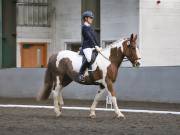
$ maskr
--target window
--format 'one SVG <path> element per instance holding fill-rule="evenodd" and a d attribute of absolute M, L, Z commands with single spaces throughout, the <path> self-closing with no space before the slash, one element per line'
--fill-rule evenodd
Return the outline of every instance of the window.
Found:
<path fill-rule="evenodd" d="M 77 52 L 80 51 L 81 44 L 79 43 L 66 43 L 66 49 L 69 50 Z"/>
<path fill-rule="evenodd" d="M 49 12 L 48 0 L 18 0 L 17 3 L 17 25 L 20 26 L 37 26 L 46 27 L 50 25 L 49 21 L 48 10 Z"/>

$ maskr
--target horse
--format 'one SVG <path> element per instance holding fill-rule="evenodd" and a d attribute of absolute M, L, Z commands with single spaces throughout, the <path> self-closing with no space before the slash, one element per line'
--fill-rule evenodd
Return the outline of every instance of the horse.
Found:
<path fill-rule="evenodd" d="M 136 44 L 137 40 L 137 34 L 130 34 L 130 38 L 126 38 L 118 40 L 109 45 L 100 52 L 98 54 L 92 66 L 91 77 L 88 75 L 88 71 L 86 69 L 85 76 L 85 82 L 78 82 L 77 78 L 79 70 L 81 66 L 83 57 L 76 52 L 71 51 L 67 50 L 64 50 L 52 55 L 49 59 L 47 67 L 45 74 L 44 82 L 44 86 L 37 96 L 37 100 L 46 100 L 50 96 L 51 92 L 53 93 L 54 105 L 54 110 L 58 118 L 62 113 L 62 107 L 64 104 L 62 93 L 63 88 L 70 84 L 73 81 L 86 85 L 98 85 L 100 89 L 98 89 L 93 102 L 90 108 L 90 118 L 96 118 L 95 109 L 102 94 L 106 91 L 110 94 L 115 113 L 118 118 L 125 118 L 124 114 L 122 114 L 118 107 L 117 102 L 115 90 L 113 86 L 116 80 L 119 68 L 122 62 L 125 57 L 131 62 L 133 67 L 139 67 L 141 58 L 139 50 Z"/>

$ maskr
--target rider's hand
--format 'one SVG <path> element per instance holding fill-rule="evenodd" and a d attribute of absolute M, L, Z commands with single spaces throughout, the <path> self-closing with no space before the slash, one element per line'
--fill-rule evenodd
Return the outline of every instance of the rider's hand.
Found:
<path fill-rule="evenodd" d="M 96 46 L 95 47 L 98 52 L 101 52 L 102 51 L 102 47 Z"/>

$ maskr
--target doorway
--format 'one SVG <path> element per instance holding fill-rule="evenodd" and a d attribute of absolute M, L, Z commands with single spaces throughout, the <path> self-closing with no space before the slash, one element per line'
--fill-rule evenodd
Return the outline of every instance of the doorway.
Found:
<path fill-rule="evenodd" d="M 21 67 L 26 68 L 41 68 L 46 67 L 47 63 L 47 45 L 45 44 L 37 44 L 23 43 L 21 46 Z"/>

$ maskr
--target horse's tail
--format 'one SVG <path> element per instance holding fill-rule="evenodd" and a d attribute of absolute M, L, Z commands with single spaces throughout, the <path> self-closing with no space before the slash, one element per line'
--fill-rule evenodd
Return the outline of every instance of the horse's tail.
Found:
<path fill-rule="evenodd" d="M 48 98 L 50 95 L 52 89 L 53 83 L 53 76 L 52 75 L 50 62 L 49 61 L 48 65 L 47 69 L 46 69 L 44 81 L 44 86 L 42 90 L 38 93 L 37 99 L 38 101 L 43 100 L 49 99 Z"/>

